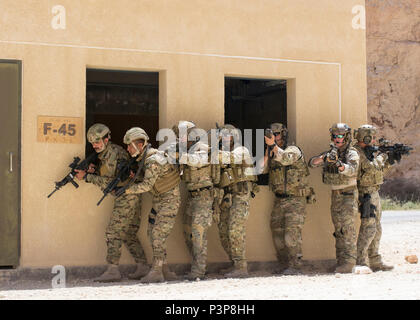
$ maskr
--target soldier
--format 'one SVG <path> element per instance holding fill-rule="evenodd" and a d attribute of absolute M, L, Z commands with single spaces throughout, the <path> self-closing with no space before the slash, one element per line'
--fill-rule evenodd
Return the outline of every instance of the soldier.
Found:
<path fill-rule="evenodd" d="M 124 143 L 127 144 L 127 149 L 132 157 L 136 157 L 139 162 L 145 157 L 144 163 L 144 167 L 140 169 L 144 178 L 141 182 L 135 175 L 134 179 L 136 182 L 127 188 L 116 191 L 117 196 L 122 195 L 141 194 L 147 192 L 151 192 L 153 196 L 153 207 L 149 215 L 148 235 L 151 242 L 153 253 L 153 260 L 152 267 L 149 273 L 140 280 L 144 283 L 161 282 L 165 280 L 176 280 L 176 275 L 170 271 L 166 263 L 166 241 L 175 223 L 175 219 L 180 206 L 179 171 L 176 166 L 169 162 L 164 152 L 149 147 L 149 137 L 143 129 L 135 127 L 127 131 L 124 137 Z"/>
<path fill-rule="evenodd" d="M 195 128 L 195 124 L 192 121 L 180 120 L 177 125 L 173 125 L 172 129 L 176 136 L 176 143 L 171 143 L 168 148 L 168 151 L 173 153 L 176 160 L 178 164 L 180 163 L 179 159 L 181 151 L 184 153 L 187 151 L 187 146 L 188 134 L 190 133 L 191 129 Z M 193 258 L 192 227 L 192 218 L 191 211 L 187 209 L 185 210 L 182 217 L 183 223 L 183 230 L 184 238 L 188 251 Z M 180 165 L 181 177 L 183 180 L 183 170 L 184 166 Z M 181 130 L 181 136 L 179 135 Z M 179 150 L 184 148 L 185 150 Z M 188 205 L 189 201 L 188 200 L 187 205 Z M 181 148 L 180 145 L 183 147 Z"/>
<path fill-rule="evenodd" d="M 313 189 L 308 186 L 308 182 L 309 170 L 302 151 L 299 147 L 287 144 L 288 134 L 287 128 L 282 123 L 273 123 L 270 127 L 273 133 L 272 137 L 265 137 L 265 141 L 268 146 L 264 159 L 264 166 L 269 173 L 269 186 L 276 196 L 271 216 L 271 227 L 273 240 L 279 262 L 284 274 L 296 274 L 300 272 L 302 265 L 302 232 L 305 220 L 305 210 L 307 202 L 312 203 L 315 201 Z"/>
<path fill-rule="evenodd" d="M 341 123 L 337 123 L 330 128 L 331 140 L 331 150 L 323 153 L 321 155 L 312 157 L 309 161 L 309 167 L 314 167 L 323 166 L 323 183 L 330 185 L 332 189 L 331 198 L 331 215 L 335 230 L 334 234 L 335 240 L 337 266 L 335 270 L 336 273 L 351 273 L 356 263 L 357 250 L 356 249 L 356 240 L 355 219 L 358 209 L 357 175 L 359 166 L 359 156 L 357 150 L 351 146 L 351 129 L 347 124 Z"/>
<path fill-rule="evenodd" d="M 134 273 L 128 276 L 134 279 L 146 274 L 149 269 L 143 248 L 137 236 L 140 225 L 140 211 L 141 201 L 138 195 L 127 195 L 114 199 L 114 206 L 106 232 L 107 255 L 106 260 L 108 264 L 107 270 L 99 277 L 93 280 L 102 282 L 117 281 L 121 279 L 121 275 L 118 268 L 122 243 L 126 245 L 138 266 Z M 87 139 L 92 145 L 94 149 L 98 154 L 99 164 L 98 174 L 94 173 L 94 168 L 90 167 L 88 171 L 77 170 L 76 177 L 80 180 L 84 179 L 87 183 L 92 183 L 103 190 L 115 176 L 118 162 L 129 160 L 129 155 L 124 149 L 110 141 L 110 131 L 108 127 L 102 124 L 97 123 L 90 127 L 87 133 Z"/>
<path fill-rule="evenodd" d="M 221 212 L 219 226 L 219 232 L 222 245 L 233 264 L 231 268 L 225 271 L 225 277 L 244 277 L 248 275 L 247 264 L 245 252 L 246 224 L 249 214 L 250 199 L 256 179 L 255 172 L 249 150 L 243 146 L 235 146 L 234 143 L 240 141 L 240 131 L 231 125 L 227 124 L 221 128 L 222 144 L 222 151 L 219 151 L 219 162 L 221 166 L 221 172 L 220 181 L 217 187 L 224 190 L 224 194 L 222 202 L 220 206 Z"/>
<path fill-rule="evenodd" d="M 358 183 L 359 199 L 361 211 L 361 223 L 357 243 L 357 264 L 370 267 L 372 271 L 388 271 L 394 268 L 383 263 L 379 251 L 379 245 L 382 233 L 381 222 L 380 222 L 382 213 L 379 192 L 379 188 L 383 182 L 384 172 L 391 167 L 386 153 L 379 153 L 375 155 L 371 147 L 376 143 L 376 127 L 369 125 L 363 125 L 354 131 L 354 137 L 358 140 L 354 147 L 358 150 L 360 157 L 360 167 L 358 177 Z"/>
<path fill-rule="evenodd" d="M 187 244 L 190 248 L 193 259 L 190 273 L 185 278 L 192 280 L 203 279 L 206 271 L 207 257 L 207 232 L 213 221 L 213 205 L 219 189 L 214 188 L 214 184 L 219 182 L 220 178 L 220 165 L 210 163 L 209 155 L 210 151 L 208 144 L 200 140 L 200 131 L 192 122 L 182 121 L 178 126 L 184 126 L 188 128 L 189 137 L 188 142 L 184 137 L 180 136 L 180 141 L 187 142 L 187 148 L 188 152 L 181 153 L 179 161 L 181 166 L 182 174 L 182 178 L 186 185 L 188 192 L 187 208 L 184 217 L 184 233 L 186 236 Z"/>

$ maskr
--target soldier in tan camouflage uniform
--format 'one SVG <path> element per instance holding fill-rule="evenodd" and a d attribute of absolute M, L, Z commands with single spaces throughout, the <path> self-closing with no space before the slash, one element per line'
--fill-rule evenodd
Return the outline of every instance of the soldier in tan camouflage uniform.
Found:
<path fill-rule="evenodd" d="M 305 220 L 306 211 L 305 210 L 307 202 L 314 203 L 314 193 L 313 189 L 309 187 L 308 182 L 309 170 L 302 151 L 299 147 L 292 145 L 287 145 L 288 132 L 286 127 L 279 123 L 273 123 L 270 127 L 273 133 L 272 137 L 265 137 L 266 144 L 268 145 L 264 159 L 265 168 L 269 173 L 269 186 L 276 196 L 271 216 L 271 227 L 273 240 L 277 255 L 280 267 L 285 269 L 283 274 L 295 274 L 299 273 L 302 266 L 302 232 Z"/>
<path fill-rule="evenodd" d="M 131 156 L 136 157 L 139 162 L 145 157 L 144 166 L 142 169 L 144 178 L 140 181 L 134 177 L 136 183 L 130 185 L 123 194 L 141 194 L 147 192 L 151 192 L 153 196 L 153 207 L 149 215 L 148 235 L 150 239 L 153 251 L 153 260 L 152 267 L 149 273 L 140 280 L 144 283 L 157 282 L 161 282 L 165 280 L 173 280 L 176 278 L 174 274 L 170 272 L 166 263 L 166 241 L 175 223 L 175 219 L 179 209 L 180 203 L 180 193 L 179 184 L 180 180 L 179 171 L 175 165 L 169 162 L 165 154 L 161 151 L 148 147 L 148 142 L 149 138 L 143 129 L 136 127 L 127 131 L 124 137 L 124 141 Z"/>
<path fill-rule="evenodd" d="M 390 163 L 387 161 L 389 156 L 385 153 L 374 154 L 369 147 L 375 144 L 376 140 L 376 127 L 369 125 L 364 125 L 355 130 L 354 137 L 358 140 L 354 147 L 358 150 L 360 157 L 360 166 L 358 178 L 359 201 L 361 204 L 361 222 L 357 244 L 357 265 L 369 266 L 374 271 L 388 271 L 393 269 L 393 266 L 386 265 L 382 261 L 381 255 L 379 253 L 379 245 L 382 233 L 381 222 L 381 217 L 382 213 L 379 192 L 379 188 L 383 182 L 384 172 L 390 168 Z"/>
<path fill-rule="evenodd" d="M 187 143 L 187 148 L 188 152 L 181 153 L 179 160 L 182 173 L 182 178 L 186 185 L 188 192 L 187 208 L 184 214 L 184 233 L 186 236 L 187 244 L 190 248 L 193 259 L 190 273 L 185 277 L 190 280 L 203 279 L 205 275 L 207 262 L 207 232 L 212 223 L 213 217 L 213 206 L 215 194 L 219 190 L 214 187 L 214 183 L 218 183 L 220 178 L 220 166 L 211 164 L 209 156 L 210 150 L 208 144 L 202 141 L 197 141 L 204 132 L 196 127 L 192 122 L 184 121 L 180 121 L 179 127 L 184 126 L 189 129 L 184 130 L 184 135 L 188 134 L 188 139 L 180 135 L 179 140 Z"/>
<path fill-rule="evenodd" d="M 149 269 L 144 252 L 143 248 L 137 236 L 140 225 L 140 206 L 141 202 L 138 195 L 126 195 L 114 199 L 114 206 L 106 232 L 107 254 L 106 260 L 108 264 L 107 270 L 99 277 L 94 280 L 103 282 L 112 281 L 117 281 L 121 279 L 121 275 L 118 269 L 122 243 L 126 245 L 137 264 L 137 268 L 134 274 L 129 275 L 130 279 L 142 274 L 146 274 Z M 87 172 L 79 170 L 76 176 L 79 180 L 84 179 L 87 183 L 92 183 L 99 187 L 103 190 L 112 181 L 116 174 L 117 164 L 121 161 L 127 161 L 129 157 L 128 153 L 121 147 L 110 142 L 110 132 L 109 128 L 102 124 L 95 124 L 88 129 L 87 138 L 95 150 L 98 154 L 99 164 L 99 174 L 94 174 L 94 169 L 91 167 Z"/>
<path fill-rule="evenodd" d="M 337 123 L 330 128 L 331 140 L 333 143 L 330 150 L 318 156 L 312 157 L 309 161 L 309 166 L 314 167 L 323 166 L 323 183 L 330 185 L 332 189 L 331 198 L 331 215 L 335 230 L 334 235 L 335 239 L 337 266 L 334 272 L 341 273 L 351 273 L 356 263 L 357 252 L 356 247 L 356 240 L 355 220 L 358 210 L 358 206 L 357 175 L 359 167 L 359 155 L 356 149 L 351 146 L 351 129 L 347 124 L 341 123 Z"/>
<path fill-rule="evenodd" d="M 240 131 L 233 126 L 227 124 L 221 129 L 222 143 L 223 148 L 219 153 L 219 162 L 221 166 L 221 171 L 220 182 L 217 187 L 224 190 L 223 200 L 220 206 L 221 210 L 219 226 L 219 232 L 222 245 L 233 264 L 232 268 L 225 273 L 225 277 L 244 277 L 248 275 L 246 256 L 245 252 L 246 224 L 249 214 L 250 199 L 256 177 L 252 159 L 248 149 L 243 146 L 235 146 L 233 141 L 240 142 Z"/>

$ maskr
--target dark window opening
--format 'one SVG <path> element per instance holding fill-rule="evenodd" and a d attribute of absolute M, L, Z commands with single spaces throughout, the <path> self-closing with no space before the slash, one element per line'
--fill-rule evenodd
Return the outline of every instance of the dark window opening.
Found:
<path fill-rule="evenodd" d="M 86 132 L 93 123 L 102 123 L 108 126 L 111 131 L 111 141 L 116 144 L 120 145 L 126 150 L 126 146 L 123 142 L 123 138 L 127 130 L 133 127 L 140 127 L 144 129 L 149 136 L 151 144 L 156 146 L 156 135 L 159 129 L 159 108 L 158 103 L 159 99 L 158 84 L 159 81 L 157 72 L 142 72 L 87 69 L 86 76 Z M 87 142 L 86 147 L 86 153 L 94 152 L 91 144 Z"/>
<path fill-rule="evenodd" d="M 259 79 L 250 79 L 225 77 L 225 123 L 234 125 L 242 131 L 242 137 L 244 137 L 244 129 L 252 129 L 252 149 L 249 144 L 243 143 L 250 151 L 255 158 L 256 155 L 256 129 L 263 129 L 268 128 L 271 123 L 279 122 L 287 126 L 287 92 L 286 88 L 287 80 Z M 262 174 L 258 176 L 258 183 L 264 185 L 268 184 L 268 174 Z"/>

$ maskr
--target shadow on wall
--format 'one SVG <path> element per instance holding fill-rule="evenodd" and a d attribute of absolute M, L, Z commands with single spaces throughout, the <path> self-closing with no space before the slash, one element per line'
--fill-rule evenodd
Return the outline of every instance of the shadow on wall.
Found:
<path fill-rule="evenodd" d="M 404 202 L 407 201 L 420 201 L 420 180 L 401 178 L 395 178 L 393 179 L 387 179 L 381 187 L 380 192 L 380 196 L 399 200 Z"/>

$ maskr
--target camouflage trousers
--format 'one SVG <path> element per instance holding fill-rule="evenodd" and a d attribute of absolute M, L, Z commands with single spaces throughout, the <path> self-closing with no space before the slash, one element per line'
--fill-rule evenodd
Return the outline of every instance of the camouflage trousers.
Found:
<path fill-rule="evenodd" d="M 376 265 L 382 263 L 381 255 L 379 253 L 379 246 L 382 233 L 381 222 L 381 218 L 382 212 L 379 193 L 378 191 L 370 193 L 371 197 L 371 204 L 377 208 L 374 211 L 375 217 L 366 218 L 362 218 L 357 242 L 357 265 Z"/>
<path fill-rule="evenodd" d="M 207 259 L 207 232 L 212 223 L 213 215 L 213 204 L 214 198 L 212 194 L 212 190 L 204 190 L 194 195 L 189 194 L 188 196 L 187 207 L 183 217 L 184 234 L 186 243 L 190 253 L 193 258 L 191 272 L 197 275 L 204 275 L 206 271 Z"/>
<path fill-rule="evenodd" d="M 125 244 L 136 263 L 142 262 L 146 263 L 146 257 L 142 246 L 137 236 L 140 225 L 141 196 L 137 195 L 123 195 L 114 199 L 114 207 L 106 231 L 107 254 L 106 261 L 110 264 L 118 264 L 121 254 L 121 248 L 123 243 Z"/>
<path fill-rule="evenodd" d="M 250 191 L 240 193 L 225 193 L 221 208 L 220 221 L 218 225 L 220 238 L 222 246 L 228 255 L 230 260 L 237 264 L 241 264 L 242 262 L 246 262 L 245 247 L 246 249 L 246 222 L 249 216 L 250 196 Z M 249 187 L 248 190 L 252 190 Z"/>
<path fill-rule="evenodd" d="M 335 230 L 334 234 L 335 240 L 336 253 L 337 265 L 348 264 L 356 264 L 356 259 L 357 253 L 356 246 L 357 238 L 356 240 L 355 220 L 358 210 L 358 194 L 357 189 L 343 192 L 341 190 L 337 191 L 333 190 L 331 197 L 331 215 Z"/>
<path fill-rule="evenodd" d="M 302 254 L 302 232 L 305 220 L 306 197 L 297 197 L 279 198 L 276 196 L 272 212 L 270 225 L 274 244 L 279 262 L 287 266 L 298 266 L 301 264 Z"/>
<path fill-rule="evenodd" d="M 179 186 L 177 186 L 169 191 L 159 195 L 154 195 L 153 200 L 153 206 L 149 215 L 148 234 L 152 247 L 153 253 L 153 261 L 166 261 L 166 242 L 169 235 L 173 228 L 180 205 L 181 199 Z"/>

